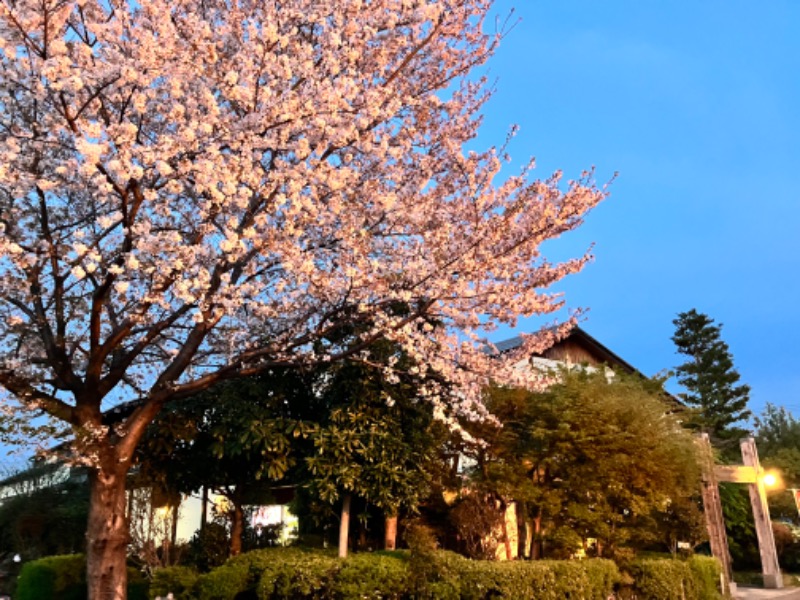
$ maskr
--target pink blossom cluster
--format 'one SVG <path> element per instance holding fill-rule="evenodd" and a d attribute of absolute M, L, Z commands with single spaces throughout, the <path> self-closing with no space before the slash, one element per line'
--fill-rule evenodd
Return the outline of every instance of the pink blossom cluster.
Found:
<path fill-rule="evenodd" d="M 459 414 L 483 417 L 478 390 L 490 379 L 523 384 L 529 376 L 511 367 L 519 355 L 500 361 L 485 352 L 485 336 L 498 325 L 560 309 L 563 299 L 547 291 L 551 284 L 583 267 L 589 255 L 553 265 L 540 254 L 541 243 L 578 226 L 585 214 L 605 196 L 587 174 L 564 184 L 560 173 L 540 181 L 531 176 L 532 163 L 516 176 L 500 176 L 502 150 L 465 151 L 480 126 L 479 112 L 490 94 L 473 71 L 490 56 L 499 38 L 483 31 L 491 0 L 136 0 L 0 0 L 0 350 L 0 383 L 16 397 L 95 433 L 104 399 L 137 397 L 146 401 L 118 436 L 133 439 L 120 460 L 126 460 L 142 429 L 167 398 L 190 394 L 219 380 L 285 364 L 309 364 L 349 357 L 359 359 L 370 342 L 383 337 L 397 342 L 424 373 L 434 372 L 459 392 L 445 396 L 433 382 L 422 389 L 444 420 Z M 561 328 L 530 337 L 518 355 L 543 348 Z M 358 324 L 358 336 L 345 345 L 330 341 L 342 324 Z"/>

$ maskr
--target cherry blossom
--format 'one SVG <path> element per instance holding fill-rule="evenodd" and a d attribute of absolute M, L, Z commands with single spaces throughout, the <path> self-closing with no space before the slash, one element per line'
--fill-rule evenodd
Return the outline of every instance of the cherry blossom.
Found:
<path fill-rule="evenodd" d="M 460 391 L 446 396 L 433 385 L 424 390 L 442 418 L 483 415 L 477 392 L 490 377 L 519 382 L 526 374 L 512 367 L 518 356 L 499 361 L 485 352 L 485 336 L 500 324 L 514 325 L 520 316 L 553 313 L 564 301 L 546 288 L 584 266 L 589 255 L 553 265 L 540 254 L 541 243 L 576 227 L 605 194 L 586 173 L 567 183 L 559 173 L 540 181 L 531 176 L 532 163 L 516 175 L 501 174 L 503 150 L 465 151 L 477 135 L 480 111 L 490 94 L 474 71 L 488 59 L 500 37 L 483 32 L 491 0 L 136 0 L 0 0 L 0 385 L 17 399 L 73 426 L 78 450 L 93 468 L 88 557 L 91 597 L 124 589 L 124 543 L 124 476 L 143 430 L 168 399 L 190 395 L 222 379 L 247 375 L 278 365 L 303 364 L 354 357 L 378 337 L 395 340 L 425 369 L 433 370 Z M 140 404 L 113 431 L 104 424 L 103 406 L 136 398 Z M 359 324 L 358 337 L 340 345 L 329 335 L 346 323 Z M 519 355 L 544 348 L 560 328 L 529 338 Z"/>

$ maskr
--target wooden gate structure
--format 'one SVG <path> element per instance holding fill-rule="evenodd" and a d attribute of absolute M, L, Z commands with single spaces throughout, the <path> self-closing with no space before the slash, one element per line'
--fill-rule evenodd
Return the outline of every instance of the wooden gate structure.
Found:
<path fill-rule="evenodd" d="M 783 587 L 768 507 L 762 469 L 759 462 L 755 441 L 752 437 L 740 439 L 740 446 L 743 460 L 741 465 L 714 465 L 708 434 L 700 434 L 700 441 L 703 448 L 703 481 L 702 490 L 704 509 L 712 554 L 722 563 L 723 579 L 723 593 L 729 593 L 732 579 L 732 569 L 719 492 L 719 482 L 730 482 L 748 485 L 750 498 L 754 517 L 762 566 L 764 588 L 778 589 Z"/>

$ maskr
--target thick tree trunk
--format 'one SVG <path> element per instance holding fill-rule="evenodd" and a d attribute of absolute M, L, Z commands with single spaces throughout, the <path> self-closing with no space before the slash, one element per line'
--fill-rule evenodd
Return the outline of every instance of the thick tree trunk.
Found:
<path fill-rule="evenodd" d="M 242 504 L 237 500 L 232 501 L 234 505 L 231 517 L 231 529 L 230 552 L 230 556 L 236 556 L 240 554 L 242 550 L 242 543 L 244 520 L 244 512 Z"/>
<path fill-rule="evenodd" d="M 384 540 L 384 550 L 396 550 L 396 542 L 398 522 L 398 515 L 387 515 L 385 519 Z"/>
<path fill-rule="evenodd" d="M 126 491 L 125 487 L 127 470 L 126 465 L 114 464 L 104 465 L 90 472 L 90 505 L 87 532 L 87 579 L 89 600 L 123 600 L 126 596 L 127 577 L 126 566 L 126 554 L 129 535 L 126 517 Z"/>
<path fill-rule="evenodd" d="M 338 555 L 341 558 L 346 558 L 348 553 L 348 540 L 350 516 L 351 494 L 346 494 L 343 499 L 340 523 Z"/>

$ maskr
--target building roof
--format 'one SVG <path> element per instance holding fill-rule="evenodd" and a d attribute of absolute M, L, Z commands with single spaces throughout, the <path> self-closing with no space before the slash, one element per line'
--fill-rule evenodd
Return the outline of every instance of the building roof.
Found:
<path fill-rule="evenodd" d="M 580 327 L 575 326 L 567 335 L 542 353 L 533 356 L 563 362 L 570 362 L 574 364 L 588 363 L 594 365 L 605 365 L 623 372 L 647 378 L 644 374 L 600 342 Z M 520 335 L 494 344 L 499 353 L 505 353 L 522 345 L 522 339 Z M 668 392 L 664 391 L 665 399 L 679 411 L 683 406 L 679 399 Z"/>
<path fill-rule="evenodd" d="M 636 368 L 613 352 L 580 327 L 575 326 L 566 337 L 556 343 L 549 349 L 537 356 L 548 358 L 548 354 L 552 354 L 552 349 L 570 343 L 576 344 L 582 347 L 595 357 L 598 364 L 606 364 L 611 367 L 619 368 L 627 373 L 634 373 L 641 374 Z M 495 344 L 496 349 L 501 353 L 512 350 L 522 345 L 522 339 L 519 335 Z"/>

